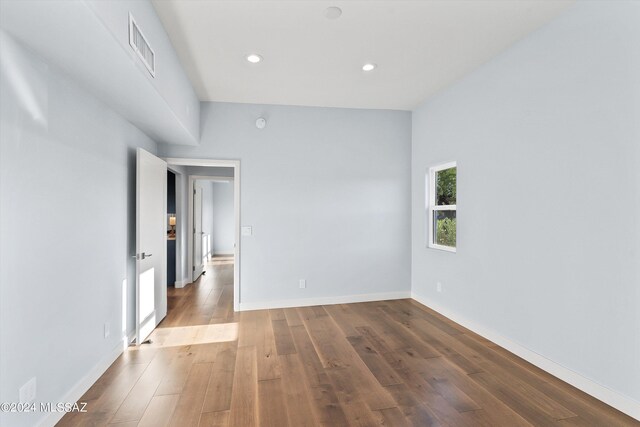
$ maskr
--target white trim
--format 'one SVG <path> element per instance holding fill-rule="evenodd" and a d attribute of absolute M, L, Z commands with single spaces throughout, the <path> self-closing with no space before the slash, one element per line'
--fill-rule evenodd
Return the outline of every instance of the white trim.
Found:
<path fill-rule="evenodd" d="M 196 175 L 187 175 L 194 180 L 205 180 L 215 182 L 230 182 L 234 180 L 234 178 L 232 177 L 218 176 Z"/>
<path fill-rule="evenodd" d="M 173 285 L 177 288 L 181 288 L 190 282 L 185 278 L 179 280 L 180 276 L 182 276 L 182 258 L 183 232 L 186 232 L 186 229 L 182 230 L 179 229 L 183 221 L 183 217 L 187 214 L 182 211 L 184 194 L 182 194 L 184 190 L 184 180 L 187 179 L 186 175 L 181 171 L 168 165 L 167 169 L 175 175 L 175 214 L 177 219 L 176 230 L 176 250 L 175 262 L 176 280 Z"/>
<path fill-rule="evenodd" d="M 241 164 L 239 160 L 217 160 L 205 159 L 183 158 L 163 158 L 168 164 L 176 166 L 192 166 L 215 167 L 237 167 Z"/>
<path fill-rule="evenodd" d="M 135 329 L 115 347 L 67 392 L 64 397 L 59 400 L 61 402 L 78 402 L 80 399 L 89 389 L 106 371 L 124 351 L 128 345 L 126 338 L 131 342 L 135 337 Z M 55 426 L 62 418 L 66 412 L 56 412 L 54 411 L 47 414 L 37 425 L 43 427 Z"/>
<path fill-rule="evenodd" d="M 265 309 L 300 307 L 352 303 L 404 299 L 411 298 L 411 291 L 398 291 L 396 292 L 352 295 L 329 297 L 324 297 L 296 299 L 269 301 L 241 303 L 239 311 L 245 311 Z"/>
<path fill-rule="evenodd" d="M 457 248 L 455 247 L 450 247 L 433 243 L 429 245 L 430 250 L 431 249 L 436 249 L 440 250 L 445 251 L 456 253 L 457 252 Z"/>
<path fill-rule="evenodd" d="M 125 349 L 134 341 L 136 337 L 136 333 L 135 329 L 131 331 L 123 338 L 123 349 Z"/>
<path fill-rule="evenodd" d="M 434 243 L 434 226 L 433 219 L 434 211 L 442 211 L 449 210 L 456 211 L 456 218 L 457 216 L 457 205 L 436 205 L 435 194 L 435 174 L 440 171 L 452 168 L 457 168 L 457 161 L 453 161 L 434 166 L 429 168 L 425 180 L 425 191 L 428 192 L 428 197 L 425 197 L 426 210 L 426 222 L 427 234 L 426 232 L 427 247 L 431 249 L 435 249 L 455 253 L 457 252 L 457 239 L 456 242 L 456 247 L 452 247 L 441 245 Z"/>
<path fill-rule="evenodd" d="M 177 281 L 174 284 L 175 288 L 184 288 L 187 284 L 191 283 L 188 279 L 185 279 Z"/>
<path fill-rule="evenodd" d="M 550 374 L 605 403 L 640 421 L 640 402 L 628 397 L 551 360 L 546 357 L 515 342 L 503 336 L 498 333 L 447 309 L 413 292 L 411 298 L 470 330 L 500 346 Z"/>
<path fill-rule="evenodd" d="M 204 236 L 206 237 L 207 241 L 207 252 L 208 253 L 204 254 L 203 258 L 206 258 L 208 262 L 209 261 L 211 260 L 213 254 L 211 248 L 211 234 L 205 234 Z"/>
<path fill-rule="evenodd" d="M 434 205 L 431 209 L 434 211 L 440 211 L 457 210 L 457 205 Z"/>
<path fill-rule="evenodd" d="M 449 161 L 451 162 L 442 163 L 437 165 L 430 168 L 434 173 L 439 171 L 457 167 L 457 162 L 455 161 Z"/>
<path fill-rule="evenodd" d="M 241 258 L 240 260 L 241 234 L 241 207 L 240 200 L 241 196 L 240 177 L 240 161 L 238 161 L 234 168 L 234 206 L 235 228 L 234 266 L 234 311 L 239 311 L 241 296 L 240 292 L 241 288 L 240 279 L 240 266 Z"/>
<path fill-rule="evenodd" d="M 195 230 L 194 217 L 194 198 L 196 189 L 195 186 L 196 176 L 188 175 L 188 181 L 187 224 L 187 270 L 188 278 L 191 282 L 195 282 L 200 275 L 204 273 L 204 265 L 202 266 L 202 270 L 199 272 L 198 277 L 195 277 L 194 255 L 196 242 L 194 239 Z"/>
<path fill-rule="evenodd" d="M 234 269 L 234 311 L 240 311 L 241 293 L 241 277 L 240 273 L 241 253 L 241 235 L 240 231 L 241 227 L 241 199 L 240 183 L 241 175 L 240 160 L 216 160 L 204 159 L 182 158 L 164 158 L 168 165 L 179 166 L 229 167 L 233 167 L 234 171 L 233 181 L 234 185 L 234 214 L 235 228 Z M 187 231 L 187 237 L 192 236 L 192 225 Z M 192 267 L 188 265 L 187 276 L 191 276 Z M 192 200 L 187 203 L 192 208 Z M 192 191 L 188 191 L 189 195 L 193 196 Z M 192 214 L 187 216 L 192 218 Z M 188 244 L 188 248 L 193 246 Z M 229 180 L 230 176 L 225 179 Z"/>

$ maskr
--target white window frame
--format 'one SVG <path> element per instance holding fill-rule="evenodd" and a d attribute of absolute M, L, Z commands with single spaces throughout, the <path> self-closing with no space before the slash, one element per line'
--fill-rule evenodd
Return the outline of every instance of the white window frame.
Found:
<path fill-rule="evenodd" d="M 427 244 L 428 248 L 446 251 L 455 253 L 457 250 L 457 238 L 456 241 L 456 247 L 451 247 L 437 244 L 434 240 L 435 236 L 434 229 L 434 211 L 456 211 L 456 219 L 457 217 L 457 205 L 436 205 L 436 173 L 440 171 L 452 168 L 457 168 L 457 161 L 445 163 L 437 165 L 429 168 L 428 175 L 428 193 L 427 216 Z M 457 194 L 457 187 L 456 189 L 456 196 Z"/>

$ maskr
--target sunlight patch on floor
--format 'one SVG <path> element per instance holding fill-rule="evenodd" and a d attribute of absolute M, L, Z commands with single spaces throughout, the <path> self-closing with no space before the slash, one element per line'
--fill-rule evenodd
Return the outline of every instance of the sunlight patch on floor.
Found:
<path fill-rule="evenodd" d="M 238 323 L 227 323 L 165 328 L 156 329 L 151 336 L 151 342 L 150 347 L 166 347 L 191 345 L 226 342 L 235 341 L 238 339 Z"/>

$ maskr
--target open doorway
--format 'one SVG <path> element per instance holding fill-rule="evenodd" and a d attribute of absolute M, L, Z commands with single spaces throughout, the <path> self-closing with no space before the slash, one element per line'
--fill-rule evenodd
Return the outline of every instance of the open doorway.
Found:
<path fill-rule="evenodd" d="M 136 157 L 136 290 L 136 323 L 135 344 L 152 343 L 152 337 L 156 345 L 165 345 L 172 329 L 182 331 L 181 327 L 202 326 L 205 330 L 194 333 L 219 333 L 219 328 L 206 329 L 213 324 L 222 324 L 227 333 L 225 340 L 235 336 L 233 319 L 240 303 L 240 173 L 238 161 L 221 161 L 178 159 L 161 159 L 139 148 Z M 211 186 L 205 191 L 203 182 L 219 182 L 228 186 L 227 191 L 233 193 L 232 202 L 223 208 L 226 212 L 233 211 L 232 220 L 228 216 L 223 223 L 213 224 L 214 195 L 225 191 Z M 232 227 L 224 233 L 230 240 L 216 234 L 216 247 L 213 240 L 214 227 Z M 169 253 L 171 243 L 175 241 L 175 263 Z M 175 279 L 168 277 L 171 268 L 168 264 L 175 265 Z M 201 280 L 206 271 L 211 271 L 212 280 Z M 224 256 L 226 262 L 214 262 L 215 255 Z M 211 210 L 203 224 L 204 208 Z M 196 266 L 201 264 L 202 271 L 195 275 Z M 196 236 L 195 221 L 199 222 Z M 174 197 L 175 207 L 170 201 Z M 163 329 L 155 334 L 156 328 Z"/>
<path fill-rule="evenodd" d="M 205 273 L 205 268 L 207 264 L 223 257 L 228 260 L 234 261 L 235 238 L 234 233 L 234 209 L 233 170 L 226 171 L 222 169 L 229 176 L 189 176 L 193 196 L 192 209 L 193 227 L 192 276 L 192 282 L 196 281 L 200 275 Z M 214 173 L 219 173 L 221 169 L 217 168 Z"/>
<path fill-rule="evenodd" d="M 166 159 L 169 171 L 176 174 L 176 213 L 175 217 L 176 261 L 176 278 L 174 283 L 175 289 L 188 288 L 207 279 L 206 275 L 228 276 L 233 283 L 229 290 L 232 294 L 233 310 L 237 312 L 240 302 L 240 162 L 231 160 L 172 159 Z M 172 220 L 168 216 L 169 226 Z M 170 299 L 169 308 L 173 305 Z"/>

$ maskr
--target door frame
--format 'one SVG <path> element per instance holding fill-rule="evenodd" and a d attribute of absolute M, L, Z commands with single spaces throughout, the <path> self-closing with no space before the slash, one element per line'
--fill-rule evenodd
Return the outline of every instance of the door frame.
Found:
<path fill-rule="evenodd" d="M 191 175 L 188 178 L 188 213 L 187 230 L 189 231 L 188 236 L 187 263 L 188 273 L 191 273 L 189 283 L 194 282 L 193 274 L 194 268 L 195 242 L 193 238 L 194 236 L 193 230 L 195 225 L 194 222 L 194 197 L 195 181 L 200 180 L 218 182 L 234 182 L 234 177 Z M 235 190 L 234 192 L 234 206 L 235 204 Z M 234 218 L 234 226 L 236 222 Z"/>
<path fill-rule="evenodd" d="M 187 261 L 191 266 L 189 279 L 189 283 L 193 283 L 205 273 L 206 263 L 204 261 L 203 232 L 203 187 L 195 184 L 200 181 L 197 177 L 189 176 L 188 191 L 189 196 L 187 204 L 188 216 L 188 229 L 190 233 L 188 236 Z M 200 232 L 199 234 L 200 238 L 198 241 L 197 234 L 196 219 L 197 217 L 196 204 L 198 193 L 200 189 L 200 213 Z M 200 254 L 200 259 L 198 262 L 196 254 Z M 198 243 L 201 244 L 198 252 Z M 199 270 L 197 277 L 196 270 Z"/>
<path fill-rule="evenodd" d="M 183 204 L 182 202 L 184 197 L 183 193 L 184 181 L 187 177 L 180 169 L 177 169 L 168 164 L 167 169 L 173 173 L 176 177 L 175 192 L 176 207 L 175 208 L 175 215 L 179 222 L 176 225 L 176 255 L 175 263 L 176 279 L 173 285 L 176 287 L 183 287 L 184 283 L 183 282 L 184 278 L 180 277 L 182 269 L 182 261 L 180 255 L 182 252 L 182 234 L 187 230 L 181 230 L 180 225 L 183 220 L 182 218 L 188 214 L 182 211 Z"/>
<path fill-rule="evenodd" d="M 162 158 L 167 162 L 168 166 L 190 166 L 213 167 L 226 167 L 233 168 L 234 174 L 233 178 L 234 192 L 234 234 L 235 238 L 234 259 L 234 311 L 239 311 L 240 302 L 241 278 L 240 272 L 241 258 L 241 247 L 240 232 L 241 228 L 240 217 L 241 210 L 240 209 L 240 160 L 219 160 L 205 159 L 183 158 Z M 188 208 L 187 219 L 188 223 L 187 228 L 187 274 L 190 279 L 193 268 L 193 190 L 193 184 L 192 177 L 189 177 L 188 193 L 187 202 Z M 231 177 L 196 176 L 196 179 L 201 179 L 222 180 L 229 181 Z"/>

